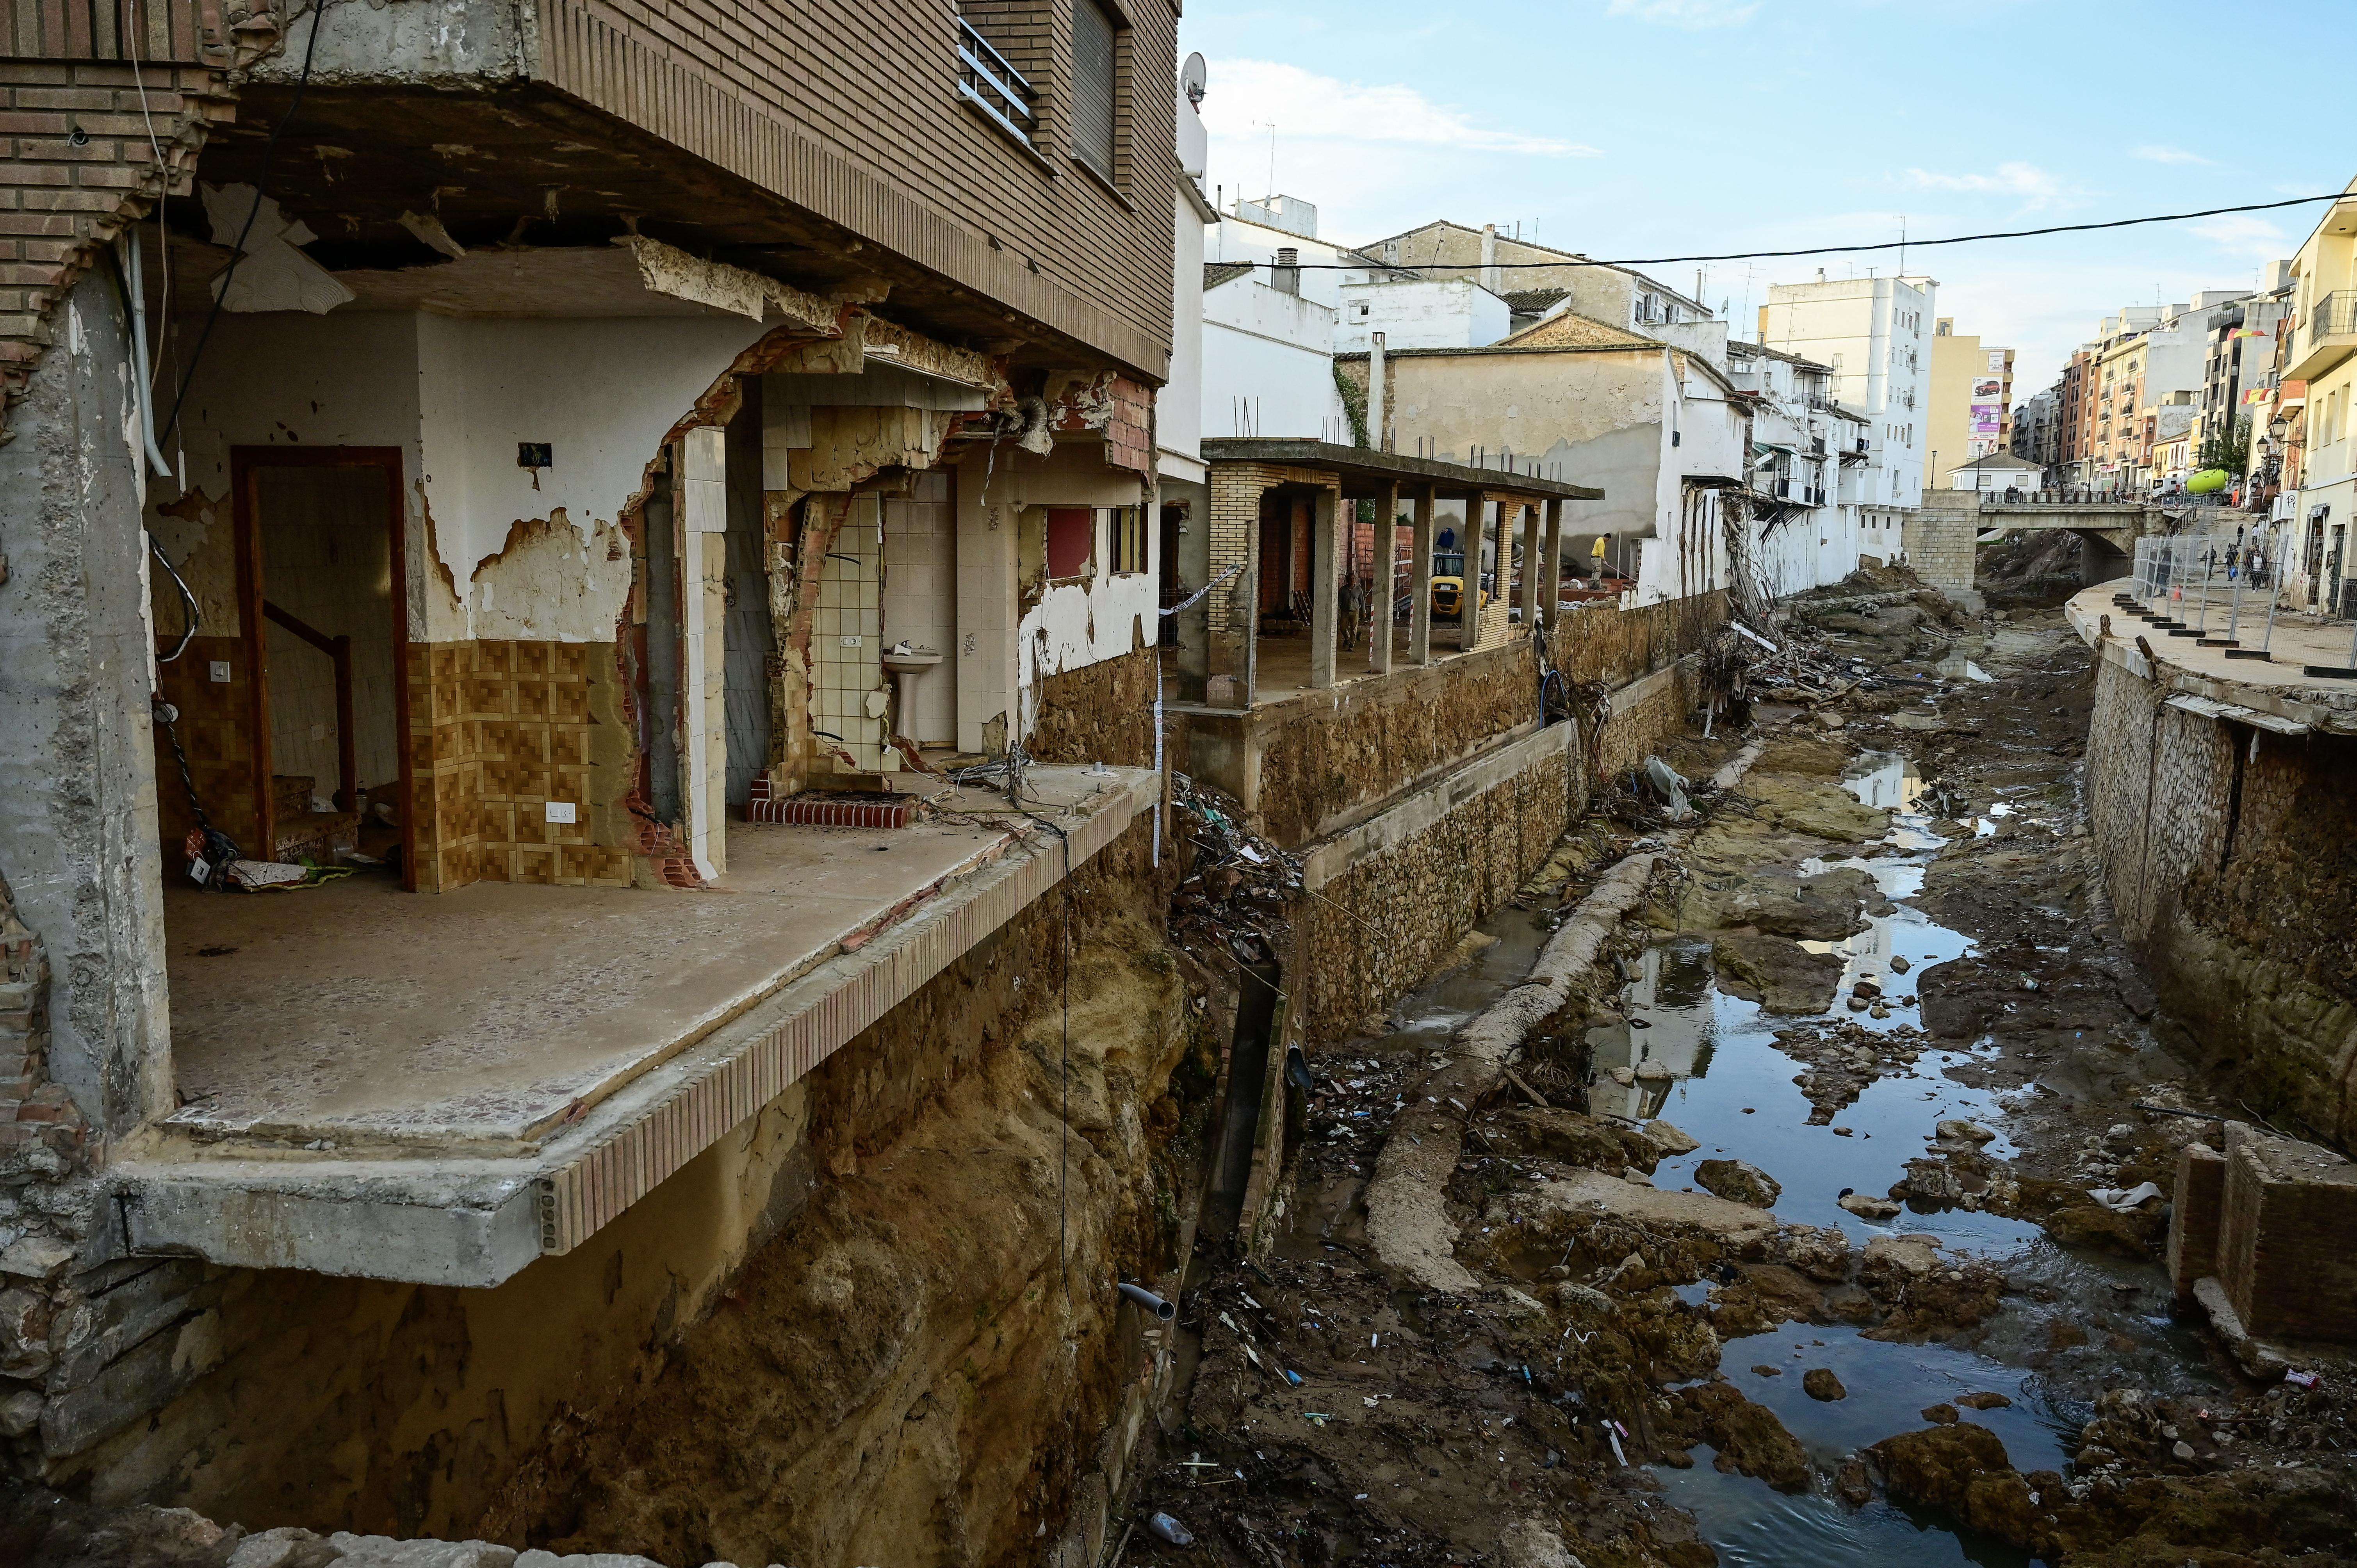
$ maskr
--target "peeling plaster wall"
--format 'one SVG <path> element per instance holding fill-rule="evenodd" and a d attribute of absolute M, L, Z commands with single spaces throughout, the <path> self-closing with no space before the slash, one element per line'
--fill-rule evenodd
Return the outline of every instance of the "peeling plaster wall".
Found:
<path fill-rule="evenodd" d="M 1147 525 L 1148 571 L 1117 575 L 1105 572 L 1106 546 L 1102 526 L 1088 580 L 1048 586 L 1028 605 L 1031 589 L 1018 581 L 1018 529 L 1024 509 L 1042 506 L 1144 507 L 1151 498 L 1140 475 L 1106 465 L 1098 443 L 1064 440 L 1043 458 L 1007 445 L 963 454 L 957 489 L 958 735 L 962 749 L 991 750 L 991 733 L 1023 735 L 1037 717 L 1040 681 L 1153 644 L 1157 616 L 1155 562 L 1159 529 Z"/>
<path fill-rule="evenodd" d="M 411 640 L 444 643 L 475 638 L 611 642 L 630 590 L 630 554 L 619 525 L 670 430 L 762 333 L 758 323 L 732 317 L 482 319 L 403 313 L 225 315 L 218 324 L 183 416 L 189 494 L 161 485 L 149 519 L 206 609 L 208 635 L 235 632 L 229 482 L 231 446 L 396 446 L 404 451 Z M 519 442 L 549 442 L 554 466 L 536 472 L 517 466 Z M 167 583 L 157 599 L 159 625 L 178 627 L 177 598 Z"/>
<path fill-rule="evenodd" d="M 763 332 L 756 322 L 734 317 L 479 319 L 416 317 L 425 498 L 435 520 L 435 543 L 465 599 L 463 620 L 428 626 L 428 640 L 470 637 L 609 642 L 630 591 L 630 554 L 617 526 L 667 434 Z M 543 441 L 553 447 L 554 467 L 535 472 L 517 466 L 518 444 Z M 570 529 L 519 526 L 563 518 Z M 436 595 L 437 621 L 448 608 Z"/>
<path fill-rule="evenodd" d="M 262 315 L 224 314 L 218 321 L 182 410 L 179 443 L 166 454 L 179 470 L 178 481 L 158 479 L 150 489 L 146 521 L 199 598 L 206 637 L 237 636 L 230 449 L 237 445 L 266 447 L 388 446 L 402 448 L 404 490 L 412 497 L 411 637 L 420 638 L 419 610 L 427 600 L 415 573 L 417 530 L 414 489 L 419 471 L 416 317 L 398 314 L 345 314 L 323 317 L 296 312 Z M 182 624 L 177 591 L 161 580 L 155 595 L 158 628 L 175 633 Z M 193 342 L 201 321 L 176 324 L 181 342 Z"/>

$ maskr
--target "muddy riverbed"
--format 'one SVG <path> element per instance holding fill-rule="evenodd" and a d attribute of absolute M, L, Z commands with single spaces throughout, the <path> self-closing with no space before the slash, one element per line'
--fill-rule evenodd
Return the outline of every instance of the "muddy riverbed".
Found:
<path fill-rule="evenodd" d="M 1814 707 L 1760 705 L 1749 732 L 1676 746 L 1669 761 L 1700 779 L 1749 739 L 1765 742 L 1749 770 L 1672 844 L 1571 1004 L 1526 1042 L 1497 1091 L 1468 1106 L 1438 1095 L 1461 1027 L 1524 978 L 1547 939 L 1614 862 L 1663 845 L 1666 824 L 1630 798 L 1603 802 L 1510 908 L 1467 943 L 1465 961 L 1401 1004 L 1384 1030 L 1321 1053 L 1275 1255 L 1197 1265 L 1181 1306 L 1194 1371 L 1164 1415 L 1160 1462 L 1140 1488 L 1125 1562 L 1569 1564 L 2241 1563 L 2353 1562 L 2348 1388 L 2332 1376 L 2313 1391 L 2250 1381 L 2175 1305 L 2158 1258 L 2178 1149 L 2221 1112 L 2109 931 L 2076 798 L 2089 693 L 2087 654 L 2054 616 L 2025 611 L 2000 622 L 1926 618 L 1851 637 L 1860 671 L 1912 678 Z M 1444 1116 L 1464 1124 L 1445 1208 L 1471 1289 L 1437 1290 L 1385 1262 L 1367 1235 L 1366 1185 L 1389 1139 L 1434 1136 Z M 2091 1196 L 2148 1181 L 2161 1196 L 2116 1209 Z M 1175 1544 L 1146 1524 L 1159 1510 L 1192 1539 Z"/>

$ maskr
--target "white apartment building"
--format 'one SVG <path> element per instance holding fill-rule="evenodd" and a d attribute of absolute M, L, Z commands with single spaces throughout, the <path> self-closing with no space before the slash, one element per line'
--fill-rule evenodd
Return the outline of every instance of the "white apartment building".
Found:
<path fill-rule="evenodd" d="M 1920 506 L 1923 489 L 1936 281 L 1926 277 L 1875 277 L 1812 283 L 1772 285 L 1759 316 L 1761 344 L 1828 367 L 1835 401 L 1872 416 L 1873 460 L 1861 482 L 1861 506 Z"/>
<path fill-rule="evenodd" d="M 1778 598 L 1841 580 L 1868 557 L 1887 563 L 1903 554 L 1900 513 L 1889 507 L 1868 507 L 1862 502 L 1873 468 L 1872 416 L 1835 401 L 1831 367 L 1739 339 L 1727 345 L 1729 375 L 1751 402 L 1751 464 L 1748 474 L 1752 551 L 1767 593 Z"/>

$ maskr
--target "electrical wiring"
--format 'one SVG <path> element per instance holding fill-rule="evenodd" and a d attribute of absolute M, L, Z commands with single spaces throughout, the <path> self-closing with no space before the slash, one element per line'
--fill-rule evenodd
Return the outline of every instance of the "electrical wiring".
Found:
<path fill-rule="evenodd" d="M 188 358 L 177 394 L 170 417 L 160 430 L 163 436 L 169 436 L 178 426 L 179 418 L 210 338 L 223 310 L 229 286 L 245 252 L 244 248 L 265 197 L 269 171 L 275 150 L 285 132 L 300 107 L 308 84 L 324 14 L 325 0 L 316 0 L 310 12 L 311 23 L 301 70 L 288 109 L 274 126 L 263 152 L 255 181 L 253 201 L 215 291 L 214 301 Z"/>
<path fill-rule="evenodd" d="M 2181 221 L 2222 215 L 2261 211 L 2352 199 L 2346 191 L 2271 201 L 2087 223 L 2057 225 L 2018 231 L 1991 231 L 1927 240 L 1913 239 L 1770 251 L 1611 259 L 1570 255 L 1548 262 L 1464 263 L 1382 262 L 1370 258 L 1356 263 L 1294 263 L 1286 271 L 1462 271 L 1478 263 L 1483 270 L 1510 271 L 1579 266 L 1624 267 L 1787 258 L 1924 248 Z M 1244 262 L 1232 263 L 1275 269 L 1275 262 Z"/>

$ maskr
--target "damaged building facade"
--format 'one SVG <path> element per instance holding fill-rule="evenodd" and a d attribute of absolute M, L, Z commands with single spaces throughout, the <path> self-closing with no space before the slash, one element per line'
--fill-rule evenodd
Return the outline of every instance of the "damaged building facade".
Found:
<path fill-rule="evenodd" d="M 1135 1329 L 1096 1288 L 1044 1307 L 1032 1269 L 1150 1275 L 1170 1240 L 1142 1220 L 1183 1001 L 1142 940 L 1123 958 L 1133 1004 L 1089 1046 L 1095 1152 L 1065 1159 L 1021 1117 L 969 1175 L 993 1199 L 999 1273 L 880 1283 L 872 1228 L 917 1208 L 888 1151 L 969 1091 L 1044 1105 L 1026 1043 L 1061 973 L 1153 903 L 1163 875 L 1155 735 L 1154 393 L 1170 370 L 1173 8 L 1096 3 L 874 7 L 851 29 L 791 11 L 400 0 L 274 11 L 161 9 L 109 30 L 25 15 L 5 77 L 15 114 L 0 521 L 0 922 L 9 1057 L 0 1420 L 18 1475 L 106 1499 L 175 1502 L 253 1523 L 554 1540 L 577 1529 L 705 1557 L 791 1540 L 813 1556 L 971 1559 L 997 1541 L 1079 1528 L 1111 1472 Z M 866 1346 L 868 1385 L 797 1387 L 818 1414 L 768 1455 L 779 1474 L 816 1466 L 916 1401 L 969 1409 L 993 1377 L 1059 1386 L 1050 1432 L 931 1429 L 924 1445 L 780 1521 L 744 1509 L 637 1530 L 549 1477 L 619 1390 L 653 1399 L 747 1260 L 780 1253 L 820 1319 L 881 1288 L 946 1338 L 856 1313 L 833 1343 Z M 1098 1199 L 1067 1240 L 1054 1223 L 1069 1185 Z M 911 816 L 911 797 L 954 789 L 961 811 Z"/>

